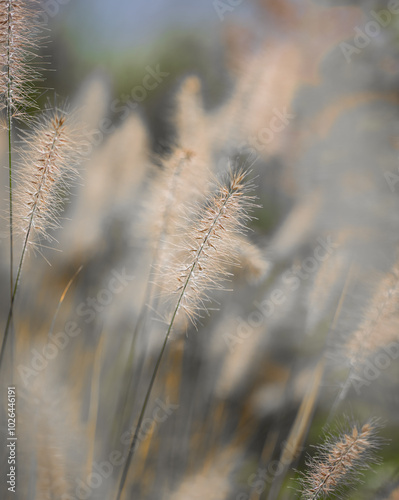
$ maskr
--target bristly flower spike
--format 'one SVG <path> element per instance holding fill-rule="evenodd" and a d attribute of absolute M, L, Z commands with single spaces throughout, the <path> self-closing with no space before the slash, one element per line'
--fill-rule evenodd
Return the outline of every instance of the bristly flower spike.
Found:
<path fill-rule="evenodd" d="M 71 124 L 72 116 L 58 109 L 48 112 L 32 127 L 32 131 L 28 132 L 23 141 L 26 147 L 22 154 L 23 161 L 18 174 L 19 179 L 15 202 L 16 214 L 16 228 L 23 238 L 22 248 L 16 277 L 13 289 L 8 317 L 0 351 L 0 367 L 2 361 L 12 315 L 12 311 L 24 261 L 28 248 L 33 245 L 39 246 L 42 239 L 53 240 L 50 231 L 59 227 L 59 215 L 65 195 L 68 191 L 72 180 L 77 176 L 76 164 L 81 154 L 83 144 L 75 127 Z"/>
<path fill-rule="evenodd" d="M 0 0 L 0 93 L 3 107 L 8 109 L 12 118 L 26 118 L 25 109 L 36 105 L 33 98 L 34 90 L 33 83 L 40 80 L 40 72 L 33 64 L 37 56 L 38 49 L 42 41 L 41 28 L 38 19 L 40 5 L 37 0 Z"/>
<path fill-rule="evenodd" d="M 175 250 L 173 259 L 163 268 L 164 277 L 163 281 L 164 288 L 162 292 L 173 305 L 177 302 L 177 312 L 184 311 L 193 322 L 200 312 L 207 309 L 206 304 L 209 300 L 207 293 L 212 290 L 223 289 L 223 284 L 229 277 L 229 269 L 238 263 L 239 251 L 237 237 L 245 232 L 247 223 L 251 218 L 249 212 L 255 205 L 255 198 L 247 193 L 252 187 L 247 181 L 248 173 L 242 170 L 230 174 L 227 182 L 218 185 L 215 192 L 208 196 L 204 205 L 195 208 L 192 214 L 187 215 L 188 221 L 184 223 L 185 233 L 180 248 Z"/>
<path fill-rule="evenodd" d="M 61 110 L 49 111 L 33 126 L 33 130 L 23 137 L 22 167 L 18 173 L 18 187 L 15 194 L 16 222 L 16 230 L 26 238 L 26 244 L 33 244 L 44 239 L 51 241 L 52 237 L 50 231 L 59 227 L 59 215 L 65 196 L 68 192 L 72 181 L 77 178 L 78 174 L 76 164 L 81 154 L 81 144 L 73 124 L 73 117 Z"/>
<path fill-rule="evenodd" d="M 198 311 L 207 308 L 205 304 L 207 300 L 206 292 L 211 289 L 220 288 L 222 282 L 228 275 L 228 269 L 234 261 L 237 249 L 235 236 L 243 232 L 245 228 L 245 223 L 251 218 L 248 212 L 254 205 L 254 197 L 247 193 L 251 186 L 247 181 L 247 172 L 238 169 L 235 173 L 231 173 L 227 182 L 219 185 L 215 193 L 208 198 L 204 206 L 198 208 L 189 217 L 192 222 L 192 226 L 184 224 L 184 228 L 191 227 L 180 249 L 175 252 L 176 260 L 171 261 L 167 268 L 165 278 L 172 278 L 167 283 L 170 287 L 169 298 L 172 302 L 173 308 L 161 350 L 156 362 L 140 413 L 134 434 L 131 440 L 127 456 L 121 476 L 115 499 L 120 500 L 132 458 L 137 445 L 137 441 L 141 426 L 167 343 L 179 312 L 183 310 L 193 322 L 198 315 Z"/>
<path fill-rule="evenodd" d="M 369 468 L 371 462 L 375 461 L 375 451 L 381 446 L 381 440 L 376 433 L 378 426 L 376 422 L 372 420 L 361 426 L 355 424 L 338 436 L 329 436 L 323 445 L 319 447 L 316 455 L 307 462 L 308 469 L 302 481 L 303 485 L 302 499 L 315 500 L 333 497 L 343 498 L 343 489 L 351 486 L 360 479 L 364 470 Z"/>

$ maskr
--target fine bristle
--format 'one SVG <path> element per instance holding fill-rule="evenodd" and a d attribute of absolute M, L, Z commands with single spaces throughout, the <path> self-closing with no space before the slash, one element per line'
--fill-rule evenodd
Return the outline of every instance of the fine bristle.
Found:
<path fill-rule="evenodd" d="M 231 175 L 226 183 L 219 185 L 215 193 L 208 197 L 204 205 L 193 210 L 193 214 L 186 216 L 185 232 L 180 248 L 175 248 L 174 256 L 168 264 L 162 269 L 163 275 L 164 292 L 173 303 L 178 300 L 178 311 L 183 310 L 192 321 L 199 315 L 199 311 L 207 309 L 206 304 L 209 300 L 208 291 L 224 288 L 222 283 L 229 275 L 229 269 L 237 260 L 236 236 L 244 231 L 244 223 L 251 219 L 247 212 L 254 206 L 254 198 L 248 194 L 248 186 L 245 173 L 241 171 Z"/>
<path fill-rule="evenodd" d="M 35 244 L 42 239 L 53 240 L 50 231 L 60 226 L 58 217 L 71 183 L 78 175 L 75 164 L 80 154 L 80 146 L 74 129 L 71 123 L 71 117 L 62 111 L 56 110 L 48 113 L 35 124 L 32 131 L 23 138 L 24 147 L 21 167 L 18 173 L 18 187 L 15 194 L 16 228 L 18 232 L 29 239 L 28 244 Z"/>
<path fill-rule="evenodd" d="M 0 93 L 2 97 L 2 106 L 10 109 L 12 117 L 24 118 L 26 108 L 34 106 L 34 83 L 40 80 L 40 72 L 34 63 L 37 58 L 37 52 L 42 40 L 41 31 L 37 15 L 41 4 L 36 0 L 0 0 Z"/>
<path fill-rule="evenodd" d="M 332 496 L 342 498 L 342 487 L 348 487 L 359 481 L 362 471 L 368 468 L 373 460 L 375 450 L 379 448 L 380 442 L 376 434 L 377 426 L 375 422 L 371 421 L 361 426 L 355 424 L 345 431 L 341 433 L 338 437 L 330 436 L 323 445 L 319 447 L 316 455 L 307 462 L 308 469 L 303 480 L 303 498 L 309 500 L 315 500 Z"/>

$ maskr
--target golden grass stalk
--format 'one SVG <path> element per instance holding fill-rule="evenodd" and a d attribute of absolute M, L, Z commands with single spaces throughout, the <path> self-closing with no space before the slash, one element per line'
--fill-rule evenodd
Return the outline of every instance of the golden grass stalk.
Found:
<path fill-rule="evenodd" d="M 183 241 L 181 251 L 176 251 L 177 260 L 169 265 L 166 270 L 166 277 L 169 276 L 170 294 L 174 304 L 162 347 L 157 359 L 130 445 L 117 490 L 116 500 L 120 500 L 125 484 L 129 468 L 137 445 L 137 441 L 141 426 L 162 358 L 174 324 L 179 312 L 184 311 L 193 321 L 197 315 L 197 310 L 206 308 L 204 297 L 206 290 L 219 288 L 220 281 L 226 278 L 226 271 L 234 258 L 234 245 L 230 236 L 235 236 L 243 231 L 246 223 L 250 218 L 248 212 L 254 205 L 254 198 L 248 194 L 250 186 L 246 179 L 248 174 L 242 170 L 235 173 L 231 173 L 227 182 L 219 186 L 215 194 L 208 198 L 204 207 L 200 207 L 191 219 L 196 221 Z"/>
<path fill-rule="evenodd" d="M 370 421 L 361 426 L 355 425 L 350 429 L 342 433 L 338 438 L 333 436 L 328 437 L 325 443 L 319 447 L 316 455 L 307 462 L 308 470 L 303 480 L 303 489 L 302 498 L 309 500 L 315 500 L 332 496 L 342 498 L 342 487 L 347 487 L 360 480 L 362 470 L 367 469 L 375 451 L 379 446 L 379 441 L 376 435 L 376 422 Z"/>

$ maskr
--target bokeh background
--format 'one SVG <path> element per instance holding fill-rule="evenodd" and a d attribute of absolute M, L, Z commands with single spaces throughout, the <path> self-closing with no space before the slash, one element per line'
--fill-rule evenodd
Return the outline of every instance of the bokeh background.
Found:
<path fill-rule="evenodd" d="M 230 157 L 251 166 L 258 203 L 246 250 L 242 252 L 242 271 L 236 271 L 231 292 L 215 295 L 216 307 L 196 325 L 179 324 L 162 365 L 149 415 L 161 404 L 172 404 L 169 417 L 147 433 L 134 459 L 124 498 L 157 499 L 219 499 L 240 500 L 301 498 L 297 470 L 306 470 L 306 457 L 323 438 L 326 423 L 334 407 L 333 430 L 337 420 L 363 421 L 372 416 L 381 420 L 384 442 L 375 471 L 365 473 L 363 486 L 347 495 L 354 499 L 398 499 L 398 369 L 396 356 L 375 376 L 361 363 L 361 386 L 351 383 L 337 409 L 334 404 L 353 366 L 351 343 L 373 305 L 377 285 L 387 276 L 398 278 L 396 267 L 399 232 L 398 50 L 399 8 L 394 3 L 379 1 L 244 0 L 240 1 L 126 0 L 57 0 L 43 3 L 49 41 L 41 50 L 48 70 L 40 87 L 39 107 L 55 101 L 78 107 L 89 138 L 78 184 L 74 187 L 53 249 L 44 248 L 27 259 L 15 314 L 16 354 L 14 369 L 18 390 L 20 450 L 18 499 L 75 499 L 95 464 L 105 461 L 113 450 L 125 451 L 120 436 L 135 425 L 164 331 L 158 311 L 150 308 L 140 335 L 132 344 L 133 333 L 139 324 L 151 267 L 151 211 L 148 204 L 157 204 L 159 175 L 178 147 L 196 153 L 199 185 L 205 163 L 218 175 L 226 170 Z M 60 307 L 54 331 L 65 332 L 70 320 L 80 331 L 42 370 L 23 371 L 46 345 L 48 332 L 64 289 L 81 266 Z M 78 307 L 107 288 L 110 277 L 125 270 L 130 277 L 123 290 L 89 320 Z M 376 351 L 398 340 L 397 303 L 387 322 L 378 323 L 364 357 L 374 366 Z M 6 224 L 1 241 L 1 312 L 6 318 L 8 303 L 8 245 Z M 116 467 L 86 498 L 113 499 L 121 467 Z M 159 68 L 162 74 L 157 85 L 143 92 L 143 81 Z M 291 430 L 301 408 L 307 415 L 293 440 Z M 326 262 L 313 258 L 320 245 L 329 256 Z M 0 146 L 6 155 L 6 139 L 3 133 Z M 285 300 L 274 299 L 276 290 L 282 291 Z M 1 209 L 8 210 L 5 193 Z"/>

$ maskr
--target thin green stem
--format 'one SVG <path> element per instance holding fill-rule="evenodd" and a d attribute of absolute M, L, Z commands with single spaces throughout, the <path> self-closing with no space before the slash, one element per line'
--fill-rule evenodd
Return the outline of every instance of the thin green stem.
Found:
<path fill-rule="evenodd" d="M 205 246 L 209 239 L 224 209 L 232 194 L 231 190 L 220 207 L 195 256 L 194 260 L 186 279 L 173 312 L 160 353 L 157 359 L 141 410 L 133 437 L 131 441 L 126 459 L 119 484 L 116 500 L 120 500 L 121 496 L 126 480 L 131 461 L 138 443 L 137 442 L 142 423 L 148 403 L 154 384 L 165 350 L 174 322 L 178 312 L 186 290 L 193 274 L 194 270 L 198 263 Z"/>
<path fill-rule="evenodd" d="M 8 135 L 8 139 L 9 173 L 9 215 L 10 237 L 10 299 L 12 299 L 13 289 L 13 231 L 13 208 L 12 185 L 12 137 L 11 139 L 12 131 L 12 124 L 11 111 L 7 105 Z"/>
<path fill-rule="evenodd" d="M 10 307 L 4 334 L 0 351 L 0 371 L 2 364 L 7 339 L 13 311 L 13 307 L 18 286 L 20 279 L 21 273 L 26 252 L 33 223 L 33 219 L 36 212 L 38 200 L 39 200 L 45 177 L 47 173 L 49 165 L 50 165 L 57 140 L 59 136 L 59 130 L 56 130 L 49 151 L 47 160 L 43 172 L 39 187 L 35 197 L 35 202 L 33 205 L 30 216 L 28 226 L 23 245 L 15 282 L 12 291 Z"/>
<path fill-rule="evenodd" d="M 28 229 L 24 242 L 16 278 L 12 293 L 10 306 L 6 325 L 1 347 L 0 354 L 0 370 L 2 364 L 5 348 L 12 316 L 13 311 L 13 307 L 18 286 L 22 269 L 22 267 L 27 247 L 29 237 L 31 228 L 31 224 L 30 222 Z M 32 222 L 33 215 L 32 213 L 31 222 Z"/>
<path fill-rule="evenodd" d="M 10 245 L 10 311 L 12 311 L 13 299 L 13 292 L 14 282 L 13 273 L 14 267 L 13 244 L 13 200 L 12 165 L 12 121 L 13 99 L 12 92 L 11 55 L 12 33 L 12 1 L 10 1 L 8 5 L 8 22 L 6 55 L 7 65 L 7 94 L 6 98 L 7 120 L 8 144 L 9 196 L 9 223 Z M 11 361 L 13 358 L 13 347 L 11 347 Z M 11 314 L 9 318 L 7 328 L 8 330 L 11 319 Z M 0 358 L 0 367 L 3 353 L 3 347 Z"/>
<path fill-rule="evenodd" d="M 7 47 L 7 116 L 8 138 L 8 148 L 9 170 L 9 215 L 10 237 L 10 299 L 12 302 L 13 288 L 13 209 L 12 186 L 12 86 L 11 63 L 11 51 L 12 29 L 11 19 L 12 11 L 12 2 L 10 1 L 8 8 L 8 24 Z"/>

